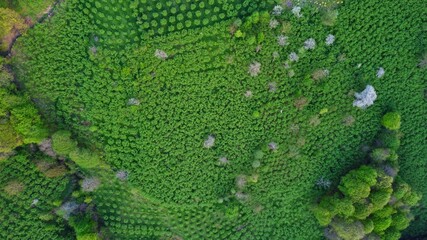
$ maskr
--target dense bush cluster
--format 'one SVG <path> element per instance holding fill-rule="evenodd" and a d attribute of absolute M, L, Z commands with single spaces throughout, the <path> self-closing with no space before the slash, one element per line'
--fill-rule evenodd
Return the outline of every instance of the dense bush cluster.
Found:
<path fill-rule="evenodd" d="M 387 239 L 400 239 L 402 230 L 406 229 L 413 218 L 410 209 L 416 205 L 421 198 L 421 195 L 411 190 L 411 187 L 397 175 L 399 169 L 398 158 L 396 152 L 399 146 L 399 140 L 400 134 L 395 127 L 395 131 L 390 131 L 389 124 L 384 124 L 387 129 L 383 129 L 377 140 L 378 144 L 370 154 L 371 165 L 364 165 L 357 169 L 351 171 L 342 178 L 338 187 L 339 191 L 327 196 L 323 197 L 318 205 L 313 210 L 316 217 L 322 226 L 329 226 L 325 231 L 325 236 L 329 239 L 370 239 L 374 238 Z M 400 121 L 396 122 L 399 114 L 395 112 L 391 112 L 384 115 L 383 119 L 391 119 L 395 120 L 392 125 L 400 125 Z"/>

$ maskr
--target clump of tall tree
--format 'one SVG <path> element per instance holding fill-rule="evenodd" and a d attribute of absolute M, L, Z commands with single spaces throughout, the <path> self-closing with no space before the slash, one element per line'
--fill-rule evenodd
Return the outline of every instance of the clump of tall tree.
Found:
<path fill-rule="evenodd" d="M 421 195 L 412 190 L 410 186 L 398 175 L 399 168 L 397 150 L 400 144 L 400 115 L 394 112 L 385 114 L 382 120 L 383 128 L 369 156 L 369 163 L 351 171 L 342 177 L 337 189 L 323 197 L 313 209 L 314 214 L 320 224 L 325 227 L 325 236 L 329 239 L 400 239 L 401 231 L 408 227 L 412 219 L 411 208 L 416 205 L 421 198 Z"/>
<path fill-rule="evenodd" d="M 0 141 L 0 159 L 3 159 L 9 155 L 13 150 L 15 148 L 24 144 L 39 143 L 48 136 L 48 132 L 43 123 L 38 111 L 30 101 L 27 95 L 18 93 L 16 87 L 13 83 L 13 76 L 2 63 L 5 59 L 0 59 Z"/>

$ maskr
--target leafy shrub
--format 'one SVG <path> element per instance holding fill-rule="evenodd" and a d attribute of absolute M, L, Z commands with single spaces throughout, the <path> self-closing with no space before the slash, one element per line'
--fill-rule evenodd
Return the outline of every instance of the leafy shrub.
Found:
<path fill-rule="evenodd" d="M 390 112 L 386 114 L 383 117 L 381 122 L 383 126 L 390 130 L 396 130 L 400 129 L 400 124 L 401 124 L 400 120 L 401 118 L 399 113 L 395 112 Z"/>
<path fill-rule="evenodd" d="M 67 156 L 72 152 L 76 150 L 77 148 L 77 142 L 71 139 L 71 134 L 69 131 L 61 130 L 56 132 L 52 135 L 52 147 L 55 152 L 60 155 Z"/>
<path fill-rule="evenodd" d="M 69 153 L 69 155 L 70 159 L 76 163 L 79 167 L 86 169 L 94 168 L 99 167 L 102 165 L 101 159 L 100 158 L 96 152 L 87 149 L 81 148 L 75 148 L 74 150 Z"/>

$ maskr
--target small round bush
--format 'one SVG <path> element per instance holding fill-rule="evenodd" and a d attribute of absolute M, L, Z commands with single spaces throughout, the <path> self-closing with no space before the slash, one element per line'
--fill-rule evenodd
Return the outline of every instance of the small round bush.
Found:
<path fill-rule="evenodd" d="M 396 112 L 390 112 L 386 114 L 385 114 L 382 119 L 382 125 L 388 129 L 391 130 L 397 130 L 400 128 L 401 120 L 400 114 Z"/>

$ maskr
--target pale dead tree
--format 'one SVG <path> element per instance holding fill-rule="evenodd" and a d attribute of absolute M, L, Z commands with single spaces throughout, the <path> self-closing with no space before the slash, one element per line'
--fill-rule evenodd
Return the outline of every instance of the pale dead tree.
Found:
<path fill-rule="evenodd" d="M 248 200 L 249 199 L 249 195 L 245 193 L 241 192 L 236 192 L 235 195 L 236 199 L 243 202 Z"/>
<path fill-rule="evenodd" d="M 316 182 L 316 186 L 318 186 L 320 188 L 327 189 L 331 186 L 331 182 L 330 180 L 323 177 L 319 178 Z"/>
<path fill-rule="evenodd" d="M 333 44 L 335 40 L 335 36 L 331 34 L 329 34 L 326 38 L 325 42 L 327 46 L 328 45 L 329 46 Z"/>
<path fill-rule="evenodd" d="M 242 189 L 246 187 L 247 183 L 247 177 L 244 175 L 240 175 L 236 177 L 235 182 L 236 186 L 238 189 Z"/>
<path fill-rule="evenodd" d="M 268 84 L 269 92 L 275 92 L 277 89 L 277 83 L 275 82 L 271 82 L 269 83 Z"/>
<path fill-rule="evenodd" d="M 281 46 L 287 46 L 289 44 L 288 41 L 288 37 L 283 35 L 279 35 L 277 38 L 278 45 Z"/>
<path fill-rule="evenodd" d="M 247 90 L 244 95 L 246 96 L 244 97 L 251 98 L 253 96 L 253 92 L 249 90 Z"/>
<path fill-rule="evenodd" d="M 92 192 L 98 188 L 100 184 L 101 183 L 99 179 L 94 177 L 90 177 L 92 178 L 85 178 L 82 182 L 81 186 L 83 191 L 88 192 Z"/>
<path fill-rule="evenodd" d="M 291 52 L 288 57 L 291 62 L 295 62 L 299 60 L 299 56 L 294 52 Z"/>
<path fill-rule="evenodd" d="M 383 171 L 389 176 L 394 177 L 396 177 L 398 170 L 389 165 L 386 165 L 382 166 Z"/>
<path fill-rule="evenodd" d="M 282 14 L 283 10 L 284 10 L 282 6 L 278 5 L 274 6 L 272 13 L 272 15 L 278 16 Z"/>
<path fill-rule="evenodd" d="M 63 213 L 62 217 L 67 220 L 69 219 L 70 215 L 76 211 L 79 206 L 80 205 L 75 202 L 71 201 L 68 201 L 61 205 L 62 206 L 58 209 Z"/>
<path fill-rule="evenodd" d="M 164 51 L 159 49 L 156 49 L 154 54 L 155 56 L 156 57 L 162 60 L 166 60 L 168 58 L 168 54 Z"/>
<path fill-rule="evenodd" d="M 376 92 L 373 86 L 369 85 L 367 85 L 365 89 L 361 92 L 359 93 L 355 93 L 356 100 L 355 101 L 354 99 L 353 106 L 358 107 L 364 109 L 372 105 L 373 105 L 374 101 L 376 100 L 377 96 Z"/>
<path fill-rule="evenodd" d="M 219 163 L 222 165 L 230 164 L 229 163 L 229 161 L 227 157 L 220 157 L 219 159 Z"/>
<path fill-rule="evenodd" d="M 276 51 L 275 50 L 272 54 L 273 60 L 275 60 L 279 58 L 280 56 L 278 52 Z"/>
<path fill-rule="evenodd" d="M 209 149 L 210 148 L 214 146 L 215 142 L 215 137 L 213 135 L 209 135 L 207 139 L 204 142 L 204 147 Z"/>
<path fill-rule="evenodd" d="M 272 29 L 278 28 L 276 27 L 280 24 L 279 23 L 276 19 L 271 19 L 269 23 L 269 27 Z"/>
<path fill-rule="evenodd" d="M 316 81 L 326 78 L 329 74 L 329 70 L 325 69 L 319 69 L 315 70 L 312 74 L 312 79 Z"/>
<path fill-rule="evenodd" d="M 124 181 L 128 179 L 128 172 L 124 170 L 120 170 L 116 172 L 116 178 L 117 178 L 122 181 Z"/>
<path fill-rule="evenodd" d="M 278 147 L 277 143 L 273 142 L 271 142 L 268 144 L 268 148 L 272 151 L 276 151 L 278 148 Z"/>
<path fill-rule="evenodd" d="M 308 50 L 311 50 L 315 48 L 316 47 L 316 43 L 315 39 L 311 38 L 307 39 L 304 43 L 304 48 Z"/>
<path fill-rule="evenodd" d="M 33 199 L 32 204 L 31 202 L 31 207 L 32 207 L 36 206 L 39 202 L 39 199 Z"/>
<path fill-rule="evenodd" d="M 96 54 L 97 52 L 97 48 L 94 46 L 90 47 L 89 49 L 92 54 Z"/>
<path fill-rule="evenodd" d="M 127 103 L 129 105 L 133 105 L 137 106 L 140 105 L 140 101 L 138 99 L 134 98 L 130 98 Z"/>
<path fill-rule="evenodd" d="M 40 151 L 41 151 L 47 155 L 51 157 L 56 157 L 56 153 L 53 151 L 52 144 L 52 140 L 50 139 L 44 139 L 38 146 Z"/>
<path fill-rule="evenodd" d="M 301 7 L 297 6 L 296 6 L 294 7 L 293 7 L 291 11 L 292 11 L 292 12 L 296 17 L 301 18 L 302 16 L 301 11 Z"/>
<path fill-rule="evenodd" d="M 384 68 L 380 67 L 377 71 L 376 75 L 378 79 L 379 78 L 382 78 L 384 76 L 385 72 Z"/>
<path fill-rule="evenodd" d="M 353 116 L 349 115 L 345 117 L 344 117 L 342 121 L 342 123 L 346 126 L 352 126 L 354 124 L 355 120 L 355 118 Z"/>
<path fill-rule="evenodd" d="M 254 77 L 258 76 L 258 75 L 261 71 L 261 63 L 255 61 L 251 65 L 250 63 L 249 69 L 248 71 L 251 76 Z"/>

